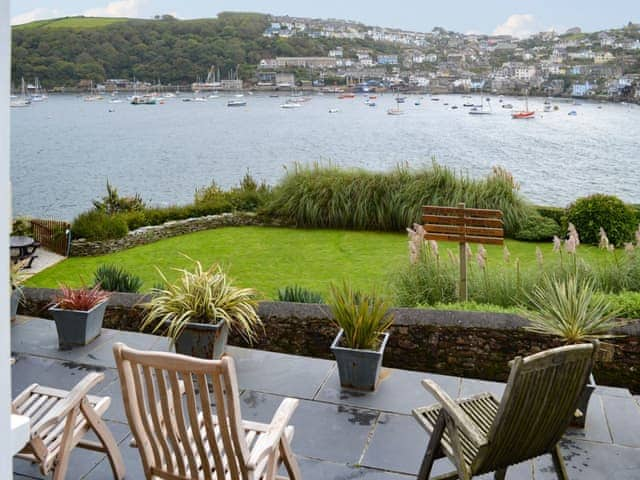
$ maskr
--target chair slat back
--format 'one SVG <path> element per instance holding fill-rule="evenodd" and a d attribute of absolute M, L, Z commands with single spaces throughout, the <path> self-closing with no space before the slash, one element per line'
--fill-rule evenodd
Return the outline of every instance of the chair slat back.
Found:
<path fill-rule="evenodd" d="M 532 355 L 523 359 L 518 356 L 514 361 L 507 386 L 494 421 L 488 436 L 489 444 L 476 460 L 474 471 L 478 473 L 484 473 L 508 466 L 549 452 L 561 438 L 571 421 L 579 398 L 594 364 L 597 343 L 559 347 Z"/>
<path fill-rule="evenodd" d="M 170 353 L 137 351 L 117 342 L 114 348 L 127 418 L 140 452 L 145 473 L 148 479 L 155 478 L 222 480 L 229 478 L 236 480 L 248 480 L 249 476 L 246 466 L 249 451 L 242 425 L 235 367 L 232 357 L 224 357 L 220 360 L 205 360 Z"/>

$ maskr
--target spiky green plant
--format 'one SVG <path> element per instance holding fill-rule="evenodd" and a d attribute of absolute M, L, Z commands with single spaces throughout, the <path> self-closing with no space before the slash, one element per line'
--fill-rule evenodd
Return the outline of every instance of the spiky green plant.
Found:
<path fill-rule="evenodd" d="M 171 284 L 158 268 L 164 287 L 153 290 L 151 300 L 143 305 L 147 310 L 141 329 L 153 326 L 153 333 L 168 326 L 166 333 L 173 345 L 188 323 L 216 323 L 221 320 L 226 322 L 250 342 L 256 338 L 256 330 L 262 323 L 257 313 L 256 291 L 252 289 L 234 287 L 219 264 L 214 264 L 205 270 L 200 262 L 196 260 L 194 270 L 174 269 L 181 274 L 176 283 Z"/>
<path fill-rule="evenodd" d="M 285 302 L 310 303 L 323 303 L 323 298 L 318 292 L 312 291 L 298 285 L 288 286 L 278 290 L 278 301 Z"/>
<path fill-rule="evenodd" d="M 364 294 L 356 291 L 346 281 L 340 289 L 334 285 L 330 285 L 330 299 L 329 306 L 332 314 L 334 324 L 343 330 L 343 342 L 348 348 L 373 350 L 377 349 L 381 334 L 390 328 L 393 322 L 393 315 L 389 311 L 389 305 L 382 299 L 374 294 Z"/>
<path fill-rule="evenodd" d="M 120 266 L 112 264 L 103 264 L 98 267 L 94 273 L 94 285 L 100 285 L 104 290 L 112 292 L 121 292 L 136 293 L 140 291 L 143 283 L 142 279 L 136 275 L 132 274 Z"/>
<path fill-rule="evenodd" d="M 530 304 L 527 316 L 530 322 L 526 328 L 532 332 L 561 337 L 565 343 L 573 344 L 591 340 L 615 337 L 609 332 L 615 327 L 622 323 L 615 320 L 618 313 L 612 306 L 605 297 L 596 295 L 596 290 L 591 280 L 580 279 L 575 276 L 569 276 L 563 279 L 545 276 L 541 283 L 533 288 L 532 292 L 526 295 Z"/>

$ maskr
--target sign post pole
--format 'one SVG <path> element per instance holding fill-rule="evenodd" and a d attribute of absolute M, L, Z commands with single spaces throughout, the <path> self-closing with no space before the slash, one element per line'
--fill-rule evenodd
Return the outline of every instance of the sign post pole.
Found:
<path fill-rule="evenodd" d="M 459 266 L 460 270 L 459 281 L 459 301 L 464 302 L 468 301 L 467 286 L 467 246 L 465 234 L 465 227 L 463 224 L 461 227 L 462 232 L 459 247 Z M 464 212 L 465 207 L 465 203 L 459 203 L 457 207 Z"/>

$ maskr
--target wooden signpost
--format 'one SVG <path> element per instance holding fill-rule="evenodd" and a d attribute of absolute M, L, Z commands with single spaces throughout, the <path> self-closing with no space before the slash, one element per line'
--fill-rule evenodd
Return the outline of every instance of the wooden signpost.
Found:
<path fill-rule="evenodd" d="M 424 238 L 428 240 L 459 242 L 460 275 L 459 284 L 459 301 L 467 301 L 467 243 L 491 244 L 502 245 L 504 236 L 502 212 L 498 210 L 466 208 L 464 203 L 460 203 L 457 207 L 423 206 L 423 227 L 425 231 Z"/>

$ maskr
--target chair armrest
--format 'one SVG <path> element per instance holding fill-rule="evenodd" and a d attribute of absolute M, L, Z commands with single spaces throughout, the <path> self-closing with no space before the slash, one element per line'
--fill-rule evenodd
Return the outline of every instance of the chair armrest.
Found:
<path fill-rule="evenodd" d="M 299 402 L 297 399 L 289 398 L 285 398 L 281 403 L 274 415 L 272 420 L 266 432 L 260 436 L 250 455 L 247 465 L 248 470 L 255 470 L 258 465 L 265 456 L 269 455 L 278 448 L 279 442 Z"/>
<path fill-rule="evenodd" d="M 486 444 L 487 440 L 484 434 L 478 429 L 473 421 L 462 409 L 438 384 L 433 381 L 425 378 L 421 383 L 425 389 L 429 391 L 436 399 L 454 422 L 455 426 L 462 430 L 473 443 L 478 447 Z"/>
<path fill-rule="evenodd" d="M 44 418 L 39 421 L 36 433 L 41 431 L 51 425 L 60 421 L 64 417 L 85 398 L 88 393 L 93 387 L 104 379 L 104 373 L 98 372 L 91 372 L 84 377 L 71 391 L 46 414 Z"/>

